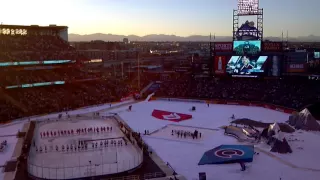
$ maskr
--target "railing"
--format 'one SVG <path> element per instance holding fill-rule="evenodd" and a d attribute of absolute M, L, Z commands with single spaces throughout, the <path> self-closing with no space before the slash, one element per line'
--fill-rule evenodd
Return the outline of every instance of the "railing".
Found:
<path fill-rule="evenodd" d="M 144 174 L 144 179 L 148 179 L 157 178 L 164 177 L 167 175 L 164 173 L 160 172 L 156 172 L 154 173 L 150 173 Z"/>
<path fill-rule="evenodd" d="M 133 175 L 129 176 L 120 177 L 108 178 L 101 178 L 101 180 L 140 180 L 140 176 L 138 175 Z"/>

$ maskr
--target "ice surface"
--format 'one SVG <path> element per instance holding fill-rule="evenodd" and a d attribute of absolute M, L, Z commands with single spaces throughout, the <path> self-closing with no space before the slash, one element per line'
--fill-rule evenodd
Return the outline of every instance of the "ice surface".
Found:
<path fill-rule="evenodd" d="M 67 178 L 74 178 L 88 176 L 117 173 L 131 169 L 138 165 L 141 159 L 141 154 L 134 146 L 130 145 L 125 146 L 123 141 L 123 145 L 111 145 L 111 140 L 122 141 L 124 136 L 113 119 L 102 120 L 100 119 L 94 119 L 92 120 L 81 120 L 77 121 L 71 120 L 53 121 L 39 122 L 36 128 L 34 139 L 38 150 L 42 147 L 42 153 L 36 151 L 36 147 L 32 146 L 29 157 L 29 163 L 33 164 L 28 167 L 30 172 L 37 177 L 48 178 L 56 178 L 60 179 Z M 112 127 L 112 131 L 100 132 L 94 132 L 70 135 L 63 135 L 52 137 L 41 137 L 39 132 L 48 132 L 62 130 L 73 130 L 75 133 L 77 128 L 89 128 L 91 127 Z M 87 150 L 76 151 L 66 150 L 67 144 L 70 148 L 70 145 L 77 147 L 79 140 L 87 141 L 88 145 Z M 108 146 L 104 145 L 105 140 L 108 140 Z M 61 150 L 62 144 L 65 148 L 64 152 Z M 55 150 L 58 145 L 59 151 Z M 45 147 L 47 147 L 47 152 L 45 152 Z M 95 145 L 97 142 L 97 148 Z"/>

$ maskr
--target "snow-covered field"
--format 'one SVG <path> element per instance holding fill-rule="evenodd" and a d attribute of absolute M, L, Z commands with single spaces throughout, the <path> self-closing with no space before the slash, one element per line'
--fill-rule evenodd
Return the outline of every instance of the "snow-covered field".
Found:
<path fill-rule="evenodd" d="M 3 172 L 3 168 L 0 168 L 0 178 L 1 180 L 4 179 L 4 175 L 6 174 L 2 173 Z"/>
<path fill-rule="evenodd" d="M 293 154 L 279 154 L 269 152 L 270 147 L 262 144 L 256 147 L 255 151 L 260 152 L 259 155 L 255 155 L 252 163 L 248 163 L 248 169 L 242 173 L 238 164 L 220 165 L 210 165 L 198 166 L 198 163 L 204 152 L 223 144 L 241 144 L 235 138 L 224 135 L 223 130 L 214 131 L 202 130 L 198 127 L 217 129 L 224 125 L 228 125 L 233 114 L 238 118 L 248 118 L 268 123 L 280 122 L 284 122 L 288 119 L 289 115 L 284 113 L 258 107 L 249 107 L 230 105 L 211 105 L 207 108 L 206 104 L 162 101 L 151 101 L 134 104 L 131 112 L 125 110 L 127 107 L 117 109 L 112 111 L 119 114 L 133 129 L 142 133 L 146 130 L 152 132 L 161 129 L 157 132 L 143 137 L 144 139 L 151 147 L 164 161 L 169 163 L 178 173 L 183 175 L 189 180 L 198 179 L 198 172 L 206 172 L 207 179 L 224 180 L 237 180 L 277 180 L 281 177 L 284 180 L 317 180 L 320 176 L 320 156 L 317 155 L 320 150 L 320 144 L 316 143 L 320 137 L 320 133 L 308 132 L 296 132 L 292 134 L 285 134 L 288 140 L 293 139 L 297 139 L 300 141 L 288 141 L 293 150 Z M 179 123 L 156 119 L 150 115 L 154 109 L 187 114 L 192 114 L 193 118 Z M 170 134 L 172 128 L 186 131 L 194 129 L 205 132 L 201 140 L 180 139 Z M 177 124 L 182 126 L 176 128 L 173 126 L 163 127 L 169 124 Z M 192 112 L 188 110 L 193 106 L 196 106 L 196 111 Z M 303 147 L 303 149 L 296 149 L 299 147 Z"/>
<path fill-rule="evenodd" d="M 320 150 L 320 145 L 318 141 L 320 134 L 315 132 L 298 131 L 292 134 L 284 134 L 292 148 L 293 153 L 283 155 L 269 152 L 270 148 L 266 145 L 262 144 L 257 145 L 255 149 L 260 154 L 254 156 L 253 162 L 247 164 L 247 171 L 241 172 L 239 164 L 217 165 L 210 165 L 198 166 L 198 163 L 204 152 L 223 144 L 241 144 L 235 138 L 224 135 L 220 127 L 229 124 L 232 113 L 238 118 L 249 118 L 259 121 L 271 123 L 278 122 L 284 122 L 288 119 L 289 115 L 284 113 L 270 110 L 258 107 L 247 107 L 231 105 L 211 105 L 208 108 L 205 104 L 197 103 L 191 103 L 160 101 L 152 101 L 148 102 L 144 101 L 133 105 L 132 112 L 125 110 L 129 107 L 122 107 L 107 111 L 108 105 L 103 106 L 96 108 L 78 110 L 68 114 L 86 113 L 100 110 L 100 114 L 118 113 L 133 129 L 142 133 L 146 130 L 150 132 L 157 131 L 149 135 L 142 136 L 149 145 L 165 162 L 169 162 L 172 167 L 180 174 L 184 175 L 189 180 L 198 179 L 198 172 L 206 172 L 208 180 L 224 180 L 277 180 L 281 177 L 284 180 L 317 180 L 320 175 L 320 158 L 317 154 Z M 187 114 L 192 114 L 193 118 L 179 123 L 156 119 L 150 115 L 154 109 Z M 169 134 L 173 130 L 177 130 L 192 131 L 196 129 L 202 133 L 202 138 L 195 140 L 189 138 L 185 139 Z M 0 134 L 7 135 L 15 134 L 18 130 L 22 128 L 23 122 L 9 126 L 0 126 Z M 11 157 L 9 149 L 1 156 L 1 163 L 4 156 Z M 196 106 L 197 110 L 193 112 L 189 111 L 192 106 Z M 43 119 L 57 116 L 56 114 L 43 117 Z M 0 180 L 2 179 L 3 174 L 0 172 Z M 180 125 L 178 126 L 172 126 L 171 124 Z M 6 139 L 9 141 L 11 137 Z"/>
<path fill-rule="evenodd" d="M 25 122 L 13 122 L 13 123 L 2 125 L 0 125 L 0 136 L 15 135 L 16 135 L 18 131 L 21 131 Z"/>
<path fill-rule="evenodd" d="M 10 160 L 13 154 L 16 144 L 18 140 L 16 137 L 17 136 L 9 136 L 7 137 L 0 137 L 0 143 L 4 141 L 5 140 L 7 141 L 7 145 L 3 152 L 0 152 L 0 166 L 1 166 L 5 165 L 6 161 Z"/>

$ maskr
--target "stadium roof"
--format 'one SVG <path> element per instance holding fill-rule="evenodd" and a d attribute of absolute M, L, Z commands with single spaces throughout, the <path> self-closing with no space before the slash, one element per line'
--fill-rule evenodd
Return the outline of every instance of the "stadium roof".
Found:
<path fill-rule="evenodd" d="M 26 29 L 47 29 L 62 30 L 68 28 L 67 26 L 62 26 L 52 25 L 46 26 L 32 25 L 28 26 L 24 25 L 10 25 L 2 24 L 1 23 L 0 28 L 14 28 L 19 29 L 17 28 Z"/>

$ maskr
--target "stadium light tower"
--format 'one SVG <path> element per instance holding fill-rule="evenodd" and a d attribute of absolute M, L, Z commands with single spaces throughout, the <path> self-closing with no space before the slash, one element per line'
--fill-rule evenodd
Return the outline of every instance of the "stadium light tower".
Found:
<path fill-rule="evenodd" d="M 233 40 L 263 40 L 263 9 L 259 7 L 259 0 L 238 0 L 238 9 L 234 10 L 233 11 Z M 248 21 L 239 27 L 239 20 L 241 16 L 247 17 L 251 16 L 256 16 L 256 22 L 250 22 Z"/>

